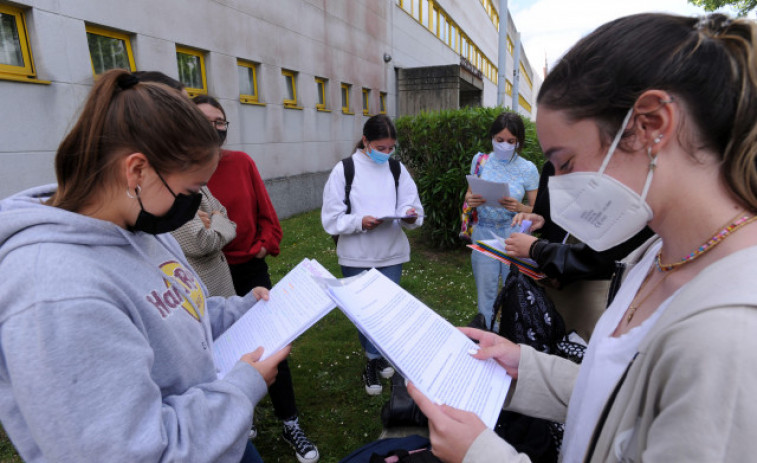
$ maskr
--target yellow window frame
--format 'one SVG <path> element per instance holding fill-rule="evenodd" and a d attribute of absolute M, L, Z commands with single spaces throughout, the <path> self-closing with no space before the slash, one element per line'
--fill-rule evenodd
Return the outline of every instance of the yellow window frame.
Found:
<path fill-rule="evenodd" d="M 320 95 L 320 99 L 324 103 L 318 103 L 318 97 L 316 100 L 316 109 L 320 111 L 327 111 L 326 102 L 327 102 L 326 95 L 326 87 L 327 79 L 318 77 L 315 77 L 316 87 L 317 94 Z"/>
<path fill-rule="evenodd" d="M 362 90 L 362 104 L 363 108 L 362 111 L 363 115 L 369 116 L 370 114 L 370 89 L 364 88 Z"/>
<path fill-rule="evenodd" d="M 179 53 L 197 57 L 199 58 L 200 67 L 202 83 L 202 88 L 189 87 L 185 85 L 185 89 L 190 97 L 194 97 L 201 94 L 207 94 L 207 85 L 206 68 L 204 60 L 204 52 L 187 47 L 176 45 L 177 61 L 177 69 L 178 67 L 178 55 Z M 181 74 L 179 71 L 179 77 L 181 80 Z"/>
<path fill-rule="evenodd" d="M 342 104 L 342 113 L 351 115 L 355 113 L 350 112 L 350 94 L 352 85 L 345 83 L 341 83 L 340 90 L 341 88 Z"/>
<path fill-rule="evenodd" d="M 12 16 L 15 18 L 16 29 L 18 33 L 19 43 L 23 62 L 23 66 L 19 66 L 8 64 L 0 64 L 0 78 L 7 79 L 24 81 L 30 79 L 34 79 L 36 76 L 31 48 L 29 42 L 24 13 L 21 9 L 7 5 L 0 4 L 0 13 Z"/>
<path fill-rule="evenodd" d="M 97 26 L 87 25 L 85 28 L 86 33 L 98 35 L 123 41 L 127 54 L 129 65 L 129 70 L 132 72 L 136 71 L 136 67 L 129 35 L 125 33 L 118 32 Z M 90 52 L 90 60 L 93 76 L 97 77 L 94 67 L 94 63 L 92 59 L 91 50 Z"/>
<path fill-rule="evenodd" d="M 533 88 L 533 86 L 532 81 L 527 72 L 522 62 L 521 62 L 519 66 L 520 68 L 521 74 L 525 79 L 529 87 L 529 88 Z"/>
<path fill-rule="evenodd" d="M 382 114 L 387 114 L 387 108 L 386 101 L 387 93 L 385 92 L 380 92 L 379 97 L 379 102 L 380 106 L 379 109 L 380 109 L 379 113 Z"/>
<path fill-rule="evenodd" d="M 257 78 L 257 64 L 249 61 L 238 59 L 237 62 L 237 66 L 243 68 L 251 70 L 252 78 L 251 83 L 251 87 L 254 93 L 250 94 L 245 94 L 240 92 L 239 98 L 241 103 L 252 104 L 259 104 L 259 94 Z"/>
<path fill-rule="evenodd" d="M 520 106 L 525 109 L 528 113 L 532 113 L 532 108 L 531 104 L 528 103 L 523 96 L 519 94 L 519 98 L 518 98 Z"/>
<path fill-rule="evenodd" d="M 292 99 L 284 98 L 283 103 L 285 107 L 293 108 L 297 108 L 297 99 L 296 76 L 296 72 L 290 70 L 282 69 L 281 73 L 285 80 L 291 83 L 292 91 Z"/>

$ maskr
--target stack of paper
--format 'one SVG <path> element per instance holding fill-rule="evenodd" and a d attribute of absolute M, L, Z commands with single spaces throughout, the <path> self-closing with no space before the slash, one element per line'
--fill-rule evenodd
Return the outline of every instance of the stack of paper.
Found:
<path fill-rule="evenodd" d="M 531 259 L 515 257 L 510 255 L 506 252 L 502 243 L 497 239 L 479 240 L 474 244 L 468 245 L 468 247 L 507 264 L 515 264 L 521 272 L 537 280 L 545 278 L 547 276 L 540 272 L 537 263 Z"/>
<path fill-rule="evenodd" d="M 223 377 L 243 355 L 262 345 L 265 349 L 264 357 L 278 351 L 305 331 L 337 305 L 345 314 L 371 341 L 400 373 L 433 401 L 475 413 L 492 429 L 495 425 L 511 383 L 511 378 L 496 360 L 477 360 L 470 355 L 478 346 L 447 321 L 374 268 L 355 277 L 337 280 L 316 261 L 306 259 L 288 274 L 270 291 L 270 301 L 259 301 L 242 317 L 215 341 L 213 348 L 219 377 Z"/>

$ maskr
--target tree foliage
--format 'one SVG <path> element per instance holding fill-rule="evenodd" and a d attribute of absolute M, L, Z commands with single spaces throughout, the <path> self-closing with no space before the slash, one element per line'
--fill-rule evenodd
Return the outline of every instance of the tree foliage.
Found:
<path fill-rule="evenodd" d="M 738 11 L 738 16 L 744 16 L 757 7 L 757 0 L 687 0 L 692 4 L 702 7 L 707 11 L 710 12 L 726 6 L 730 6 L 736 8 Z"/>

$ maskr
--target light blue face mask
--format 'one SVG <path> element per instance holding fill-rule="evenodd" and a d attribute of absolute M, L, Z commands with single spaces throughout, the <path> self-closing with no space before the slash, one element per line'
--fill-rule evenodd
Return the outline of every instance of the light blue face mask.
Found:
<path fill-rule="evenodd" d="M 386 163 L 394 152 L 394 150 L 388 153 L 384 153 L 374 149 L 372 149 L 367 153 L 371 160 L 372 160 L 378 164 L 382 164 Z"/>

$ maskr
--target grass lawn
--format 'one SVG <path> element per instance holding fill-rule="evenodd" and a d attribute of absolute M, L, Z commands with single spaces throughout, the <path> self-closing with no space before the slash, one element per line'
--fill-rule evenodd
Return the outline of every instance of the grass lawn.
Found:
<path fill-rule="evenodd" d="M 365 393 L 360 377 L 365 361 L 355 328 L 337 308 L 295 341 L 289 360 L 301 422 L 308 436 L 318 445 L 323 463 L 337 462 L 355 449 L 378 438 L 381 432 L 380 409 L 390 396 L 387 381 L 382 395 L 371 397 Z M 413 258 L 403 269 L 402 286 L 455 325 L 465 325 L 476 313 L 475 288 L 470 265 L 470 251 L 461 244 L 460 249 L 442 252 L 425 247 L 417 230 L 409 233 Z M 332 239 L 323 231 L 317 210 L 282 221 L 284 234 L 279 257 L 267 259 L 274 284 L 305 257 L 316 259 L 337 277 L 341 277 Z M 256 407 L 255 420 L 259 434 L 254 442 L 266 462 L 297 462 L 292 450 L 280 437 L 281 425 L 275 416 L 270 400 L 266 398 Z M 0 462 L 20 461 L 4 434 L 0 434 Z"/>

